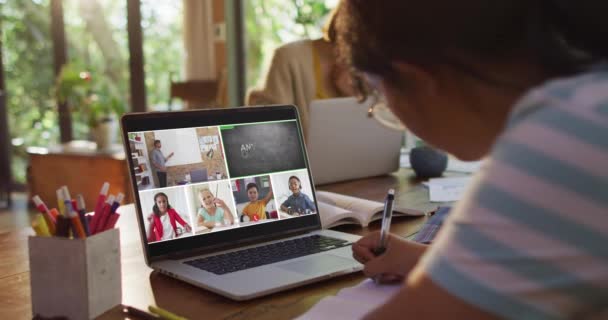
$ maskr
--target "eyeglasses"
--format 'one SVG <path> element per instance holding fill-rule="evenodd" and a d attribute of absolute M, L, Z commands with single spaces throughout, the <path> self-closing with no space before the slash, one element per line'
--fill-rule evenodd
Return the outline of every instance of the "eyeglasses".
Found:
<path fill-rule="evenodd" d="M 358 73 L 356 77 L 357 81 L 357 86 L 364 95 L 367 95 L 367 100 L 372 101 L 367 111 L 368 118 L 373 118 L 384 126 L 393 130 L 403 131 L 407 129 L 401 122 L 390 110 L 387 106 L 379 88 L 382 80 L 379 76 L 367 73 Z M 372 92 L 369 94 L 365 94 L 368 92 Z"/>
<path fill-rule="evenodd" d="M 381 124 L 386 127 L 393 130 L 402 131 L 406 130 L 405 125 L 401 121 L 388 107 L 384 99 L 378 90 L 374 90 L 372 94 L 367 98 L 373 101 L 367 111 L 368 118 L 373 118 Z"/>

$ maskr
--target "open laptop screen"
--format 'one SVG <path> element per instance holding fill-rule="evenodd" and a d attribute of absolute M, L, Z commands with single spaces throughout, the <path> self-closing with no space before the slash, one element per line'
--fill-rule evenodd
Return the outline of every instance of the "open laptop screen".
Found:
<path fill-rule="evenodd" d="M 320 228 L 319 219 L 303 141 L 295 107 L 278 107 L 246 108 L 167 113 L 133 114 L 123 117 L 123 128 L 133 184 L 135 188 L 141 232 L 149 258 L 200 248 L 211 248 L 308 229 Z"/>

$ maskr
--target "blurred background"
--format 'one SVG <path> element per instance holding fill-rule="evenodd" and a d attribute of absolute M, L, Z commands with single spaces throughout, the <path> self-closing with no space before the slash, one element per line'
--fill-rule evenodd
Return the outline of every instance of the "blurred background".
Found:
<path fill-rule="evenodd" d="M 243 105 L 247 90 L 260 84 L 275 49 L 280 45 L 300 39 L 319 38 L 328 14 L 339 0 L 20 0 L 0 0 L 0 32 L 1 36 L 0 77 L 0 206 L 7 206 L 12 191 L 24 192 L 33 185 L 45 183 L 35 179 L 37 171 L 52 172 L 54 167 L 44 166 L 53 161 L 69 167 L 69 159 L 50 160 L 49 156 L 80 156 L 97 161 L 105 156 L 120 158 L 120 147 L 113 149 L 119 142 L 117 120 L 122 113 L 133 111 L 181 110 L 193 105 L 227 107 Z M 104 138 L 98 129 L 107 125 L 114 135 Z"/>

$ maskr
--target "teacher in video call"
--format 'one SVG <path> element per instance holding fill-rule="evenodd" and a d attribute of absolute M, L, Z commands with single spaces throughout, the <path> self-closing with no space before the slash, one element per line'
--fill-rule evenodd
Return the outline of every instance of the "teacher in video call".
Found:
<path fill-rule="evenodd" d="M 154 140 L 154 148 L 152 151 L 151 159 L 153 165 L 156 170 L 156 172 L 159 182 L 159 187 L 162 188 L 167 186 L 167 169 L 165 164 L 170 158 L 174 156 L 174 152 L 171 152 L 166 158 L 161 150 L 162 144 L 160 140 Z"/>

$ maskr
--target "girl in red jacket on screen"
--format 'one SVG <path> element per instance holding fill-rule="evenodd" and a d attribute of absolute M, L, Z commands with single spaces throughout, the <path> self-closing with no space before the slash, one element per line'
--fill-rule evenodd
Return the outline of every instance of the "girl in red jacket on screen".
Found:
<path fill-rule="evenodd" d="M 191 233 L 191 227 L 179 214 L 176 210 L 172 208 L 165 193 L 160 192 L 154 195 L 154 201 L 153 212 L 147 218 L 149 223 L 148 230 L 148 241 L 151 242 L 174 239 L 180 237 L 183 233 L 182 229 L 177 227 L 177 223 L 181 224 L 187 233 Z"/>

